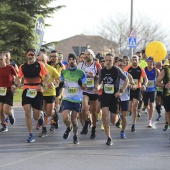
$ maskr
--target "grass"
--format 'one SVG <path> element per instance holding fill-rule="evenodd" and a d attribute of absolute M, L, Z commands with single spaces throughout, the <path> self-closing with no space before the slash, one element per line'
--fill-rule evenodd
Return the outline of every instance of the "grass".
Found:
<path fill-rule="evenodd" d="M 21 88 L 16 90 L 15 90 L 14 94 L 14 98 L 13 101 L 16 102 L 21 102 L 22 97 L 22 93 L 23 89 Z"/>

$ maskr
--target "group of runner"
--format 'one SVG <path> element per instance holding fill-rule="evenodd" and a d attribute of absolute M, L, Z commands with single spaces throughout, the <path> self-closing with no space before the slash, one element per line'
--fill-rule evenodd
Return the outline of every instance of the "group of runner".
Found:
<path fill-rule="evenodd" d="M 109 122 L 118 126 L 122 123 L 120 135 L 122 139 L 126 138 L 125 130 L 127 123 L 126 114 L 132 115 L 132 122 L 131 131 L 136 132 L 136 125 L 137 117 L 140 117 L 141 106 L 143 102 L 143 109 L 149 116 L 147 126 L 151 128 L 154 111 L 154 102 L 157 103 L 155 107 L 158 113 L 157 122 L 161 117 L 161 107 L 163 104 L 166 112 L 166 121 L 164 131 L 168 130 L 168 126 L 170 123 L 170 106 L 167 101 L 170 97 L 170 69 L 169 65 L 170 61 L 170 56 L 168 56 L 168 64 L 163 67 L 161 62 L 155 63 L 152 57 L 146 58 L 145 51 L 139 52 L 132 56 L 131 63 L 127 55 L 122 58 L 116 57 L 109 53 L 104 56 L 100 56 L 96 59 L 94 52 L 90 49 L 86 49 L 78 58 L 73 54 L 68 54 L 68 62 L 66 66 L 62 63 L 63 56 L 55 50 L 51 51 L 49 58 L 43 51 L 36 57 L 36 49 L 28 49 L 26 54 L 27 62 L 23 64 L 18 68 L 16 64 L 10 64 L 10 52 L 0 53 L 0 117 L 2 126 L 0 132 L 4 132 L 8 131 L 8 122 L 12 125 L 15 123 L 14 111 L 12 110 L 14 90 L 23 86 L 22 101 L 22 105 L 25 112 L 25 120 L 29 135 L 26 142 L 35 142 L 31 114 L 31 110 L 33 110 L 33 118 L 37 120 L 36 129 L 42 128 L 42 131 L 38 137 L 44 137 L 48 135 L 46 125 L 50 122 L 51 126 L 49 130 L 54 131 L 58 128 L 59 112 L 61 112 L 64 124 L 66 125 L 66 130 L 63 135 L 64 140 L 68 138 L 73 129 L 73 144 L 79 144 L 78 133 L 78 120 L 80 120 L 82 126 L 81 135 L 87 135 L 89 130 L 89 122 L 91 127 L 90 139 L 96 139 L 96 125 L 98 120 L 99 114 L 102 114 L 102 128 L 105 132 L 107 138 L 106 145 L 112 145 L 113 143 L 110 132 Z"/>

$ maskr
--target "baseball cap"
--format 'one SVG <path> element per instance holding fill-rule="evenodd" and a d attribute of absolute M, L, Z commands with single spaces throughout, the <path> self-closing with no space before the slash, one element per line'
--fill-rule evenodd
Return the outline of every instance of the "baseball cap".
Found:
<path fill-rule="evenodd" d="M 145 60 L 148 61 L 153 61 L 155 60 L 151 57 L 149 57 Z"/>

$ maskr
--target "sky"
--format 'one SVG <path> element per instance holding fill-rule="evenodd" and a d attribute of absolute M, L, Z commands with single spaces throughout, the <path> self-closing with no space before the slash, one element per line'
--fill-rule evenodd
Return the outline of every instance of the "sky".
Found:
<path fill-rule="evenodd" d="M 46 19 L 46 23 L 51 24 L 51 26 L 45 28 L 45 32 L 44 39 L 45 42 L 58 41 L 71 37 L 75 35 L 84 34 L 88 35 L 97 32 L 98 28 L 102 23 L 104 21 L 110 17 L 114 17 L 118 14 L 122 13 L 130 17 L 131 4 L 131 0 L 54 0 L 56 1 L 49 5 L 53 6 L 64 5 L 67 7 L 61 9 L 53 14 L 52 18 Z M 157 23 L 162 27 L 164 32 L 169 32 L 169 40 L 170 38 L 170 21 L 169 23 L 170 15 L 170 5 L 169 7 L 170 1 L 168 0 L 133 0 L 133 16 L 141 14 L 147 17 L 150 17 L 153 21 Z M 130 22 L 129 25 L 130 27 Z"/>

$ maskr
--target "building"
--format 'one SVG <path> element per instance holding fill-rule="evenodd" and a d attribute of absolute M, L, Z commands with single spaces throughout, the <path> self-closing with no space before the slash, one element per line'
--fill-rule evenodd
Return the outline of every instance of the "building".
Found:
<path fill-rule="evenodd" d="M 100 53 L 103 55 L 104 55 L 107 53 L 114 53 L 115 50 L 117 46 L 117 44 L 113 42 L 103 38 L 104 37 L 91 35 L 86 35 L 80 34 L 82 35 L 77 35 L 63 40 L 57 43 L 59 44 L 55 45 L 55 49 L 58 53 L 59 52 L 63 53 L 64 59 L 65 60 L 67 60 L 67 57 L 69 53 L 73 53 L 77 55 L 77 56 L 82 52 L 84 52 L 86 48 L 89 48 L 93 50 L 95 54 Z"/>

